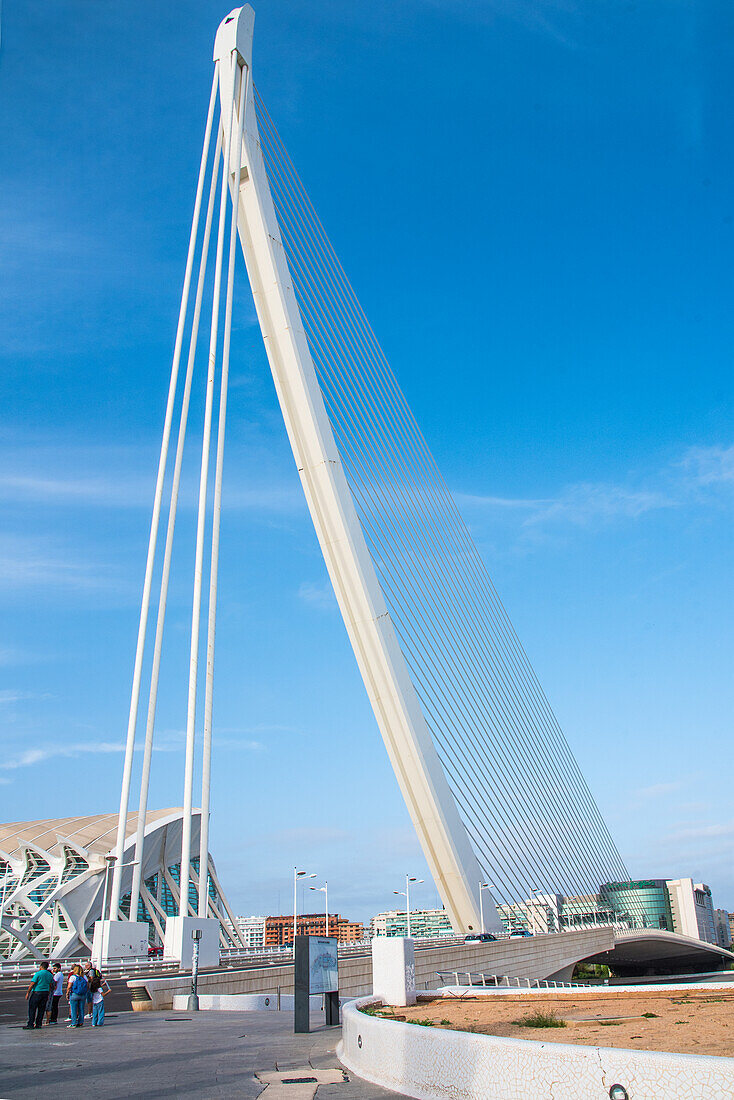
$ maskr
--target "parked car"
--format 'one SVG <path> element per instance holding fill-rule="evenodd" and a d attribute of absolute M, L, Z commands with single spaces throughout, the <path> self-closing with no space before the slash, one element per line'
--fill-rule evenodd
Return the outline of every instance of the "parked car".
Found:
<path fill-rule="evenodd" d="M 469 934 L 465 936 L 465 943 L 484 942 L 497 942 L 497 937 L 489 933 L 476 933 L 474 934 Z"/>
<path fill-rule="evenodd" d="M 159 957 L 163 955 L 163 947 L 160 945 L 149 945 L 148 950 L 148 957 Z"/>
<path fill-rule="evenodd" d="M 515 930 L 510 933 L 510 938 L 519 938 L 532 937 L 533 933 L 527 930 Z"/>

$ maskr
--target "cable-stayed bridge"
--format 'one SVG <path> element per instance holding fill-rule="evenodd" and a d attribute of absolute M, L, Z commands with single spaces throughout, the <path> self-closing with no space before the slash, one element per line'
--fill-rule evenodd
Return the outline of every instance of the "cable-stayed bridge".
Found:
<path fill-rule="evenodd" d="M 217 31 L 212 82 L 167 404 L 139 625 L 123 777 L 111 911 L 117 917 L 146 648 L 167 471 L 171 485 L 146 712 L 139 820 L 145 820 L 172 549 L 191 394 L 203 321 L 208 349 L 188 686 L 180 897 L 188 898 L 191 857 L 207 867 L 214 663 L 222 477 L 236 248 L 241 247 L 283 419 L 334 592 L 396 777 L 436 884 L 456 932 L 480 929 L 480 884 L 490 890 L 496 907 L 484 905 L 485 926 L 499 929 L 500 916 L 561 895 L 582 900 L 597 896 L 601 884 L 628 880 L 626 868 L 433 457 L 255 86 L 252 74 L 253 10 L 247 5 L 230 13 Z M 204 680 L 200 851 L 192 851 L 193 786 L 200 679 Z M 208 915 L 206 875 L 198 881 L 198 916 Z M 140 889 L 140 866 L 134 866 L 130 914 L 134 920 Z M 206 594 L 206 669 L 198 668 Z M 613 914 L 620 924 L 635 924 L 634 912 Z M 213 450 L 213 510 L 207 512 Z M 206 590 L 203 571 L 209 543 L 210 570 Z M 213 298 L 203 302 L 213 266 Z M 176 420 L 176 443 L 172 461 L 168 453 Z"/>

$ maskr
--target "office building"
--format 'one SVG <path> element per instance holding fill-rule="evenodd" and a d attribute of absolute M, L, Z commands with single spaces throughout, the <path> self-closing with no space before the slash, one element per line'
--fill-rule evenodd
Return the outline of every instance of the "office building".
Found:
<path fill-rule="evenodd" d="M 447 914 L 444 909 L 428 909 L 426 910 L 411 910 L 410 917 L 411 937 L 416 938 L 450 936 L 454 934 Z M 405 910 L 392 910 L 377 914 L 370 922 L 370 936 L 407 936 L 407 914 Z"/>
<path fill-rule="evenodd" d="M 237 916 L 236 921 L 236 925 L 241 939 L 245 948 L 252 950 L 262 949 L 265 944 L 265 930 L 266 916 Z"/>
<path fill-rule="evenodd" d="M 731 915 L 724 909 L 714 909 L 714 923 L 717 940 L 719 946 L 729 949 L 732 941 L 730 922 Z"/>
<path fill-rule="evenodd" d="M 283 946 L 293 946 L 293 915 L 288 915 L 268 916 L 265 920 L 264 942 L 266 947 Z M 328 935 L 337 938 L 340 943 L 358 942 L 364 938 L 364 927 L 362 923 L 350 921 L 338 914 L 329 914 Z M 325 912 L 314 914 L 299 914 L 297 918 L 297 934 L 322 936 L 326 935 L 326 919 Z"/>

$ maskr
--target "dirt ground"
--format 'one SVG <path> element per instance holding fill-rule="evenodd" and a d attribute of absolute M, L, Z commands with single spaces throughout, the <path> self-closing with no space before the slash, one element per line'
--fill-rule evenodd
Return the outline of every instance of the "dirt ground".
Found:
<path fill-rule="evenodd" d="M 734 1056 L 734 990 L 654 990 L 643 993 L 617 992 L 596 988 L 589 992 L 573 991 L 532 996 L 502 995 L 450 997 L 438 999 L 421 999 L 414 1007 L 377 1010 L 377 1014 L 408 1021 L 429 1022 L 434 1026 L 521 1039 L 705 1055 Z M 567 1023 L 565 1027 L 519 1027 L 516 1021 L 536 1012 L 553 1013 Z"/>

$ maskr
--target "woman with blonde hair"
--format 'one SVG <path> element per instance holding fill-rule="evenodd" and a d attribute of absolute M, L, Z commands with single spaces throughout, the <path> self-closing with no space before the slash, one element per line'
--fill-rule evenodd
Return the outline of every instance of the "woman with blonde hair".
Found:
<path fill-rule="evenodd" d="M 84 1011 L 88 989 L 88 983 L 80 965 L 76 964 L 72 967 L 67 986 L 67 998 L 69 1002 L 71 1020 L 67 1027 L 83 1027 Z"/>

